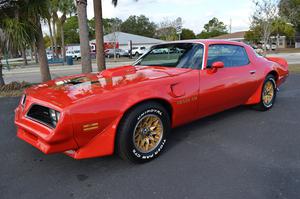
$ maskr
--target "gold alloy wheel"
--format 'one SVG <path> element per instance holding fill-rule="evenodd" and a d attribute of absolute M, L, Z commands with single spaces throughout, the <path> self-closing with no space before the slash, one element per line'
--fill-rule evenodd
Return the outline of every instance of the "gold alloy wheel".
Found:
<path fill-rule="evenodd" d="M 142 118 L 136 125 L 134 131 L 133 137 L 133 141 L 135 146 L 140 152 L 144 153 L 148 153 L 154 150 L 158 145 L 162 139 L 163 135 L 163 125 L 161 120 L 158 116 L 151 114 L 152 115 L 147 115 Z"/>
<path fill-rule="evenodd" d="M 269 81 L 264 85 L 263 96 L 263 103 L 266 105 L 270 105 L 270 104 L 272 101 L 274 97 L 275 92 L 274 91 L 274 84 L 270 81 Z"/>

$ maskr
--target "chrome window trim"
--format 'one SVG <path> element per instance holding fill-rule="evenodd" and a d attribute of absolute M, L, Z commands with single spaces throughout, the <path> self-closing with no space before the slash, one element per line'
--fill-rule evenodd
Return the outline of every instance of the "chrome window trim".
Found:
<path fill-rule="evenodd" d="M 248 63 L 245 65 L 236 66 L 224 67 L 225 68 L 232 68 L 243 67 L 248 66 L 252 63 L 249 57 L 249 55 L 246 48 L 245 47 L 245 46 L 237 44 L 229 44 L 215 43 L 211 43 L 213 44 L 209 44 L 208 47 L 207 55 L 208 57 L 209 48 L 210 46 L 217 45 L 224 45 L 231 46 L 235 46 L 243 48 L 248 60 Z"/>
<path fill-rule="evenodd" d="M 154 47 L 158 45 L 166 44 L 181 43 L 199 44 L 203 46 L 203 50 L 202 65 L 201 67 L 196 69 L 197 70 L 204 70 L 204 64 L 206 53 L 206 47 L 207 49 L 206 45 L 202 42 L 197 41 L 193 42 L 191 41 L 183 42 L 185 41 L 180 42 L 182 41 L 176 41 L 174 42 L 167 42 L 159 44 L 154 45 L 148 50 L 141 56 L 136 60 L 134 61 L 132 65 L 134 66 L 138 66 L 137 64 L 140 60 L 141 59 L 152 49 L 152 47 Z"/>

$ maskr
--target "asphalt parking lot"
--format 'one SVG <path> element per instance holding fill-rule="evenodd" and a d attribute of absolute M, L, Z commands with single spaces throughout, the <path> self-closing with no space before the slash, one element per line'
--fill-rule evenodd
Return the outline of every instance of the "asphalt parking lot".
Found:
<path fill-rule="evenodd" d="M 170 137 L 167 149 L 160 157 L 149 163 L 142 165 L 133 165 L 121 160 L 115 156 L 77 161 L 61 154 L 53 155 L 44 155 L 33 147 L 16 138 L 16 129 L 13 123 L 14 111 L 19 99 L 15 98 L 0 98 L 0 198 L 91 198 L 178 198 L 233 199 L 237 198 L 250 199 L 272 199 L 281 198 L 295 199 L 300 197 L 300 79 L 300 75 L 291 75 L 286 84 L 281 88 L 274 108 L 267 112 L 258 112 L 246 107 L 235 108 L 175 129 Z"/>

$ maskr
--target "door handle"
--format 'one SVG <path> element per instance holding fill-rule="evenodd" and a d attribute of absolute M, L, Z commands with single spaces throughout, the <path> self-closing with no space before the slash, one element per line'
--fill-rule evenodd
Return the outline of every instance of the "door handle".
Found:
<path fill-rule="evenodd" d="M 252 75 L 256 73 L 256 70 L 252 70 L 248 72 L 251 74 Z"/>

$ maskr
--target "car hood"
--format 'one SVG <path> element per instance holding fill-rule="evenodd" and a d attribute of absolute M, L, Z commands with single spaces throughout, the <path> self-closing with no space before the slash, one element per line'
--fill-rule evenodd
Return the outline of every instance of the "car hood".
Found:
<path fill-rule="evenodd" d="M 45 102 L 50 103 L 58 107 L 63 108 L 80 100 L 84 100 L 89 97 L 115 91 L 119 89 L 123 89 L 132 84 L 139 84 L 148 81 L 161 79 L 169 77 L 173 77 L 190 71 L 192 69 L 188 69 L 154 66 L 125 66 L 106 70 L 99 73 L 93 73 L 70 76 L 60 78 L 44 83 L 32 87 L 26 90 L 26 94 L 32 97 Z"/>

